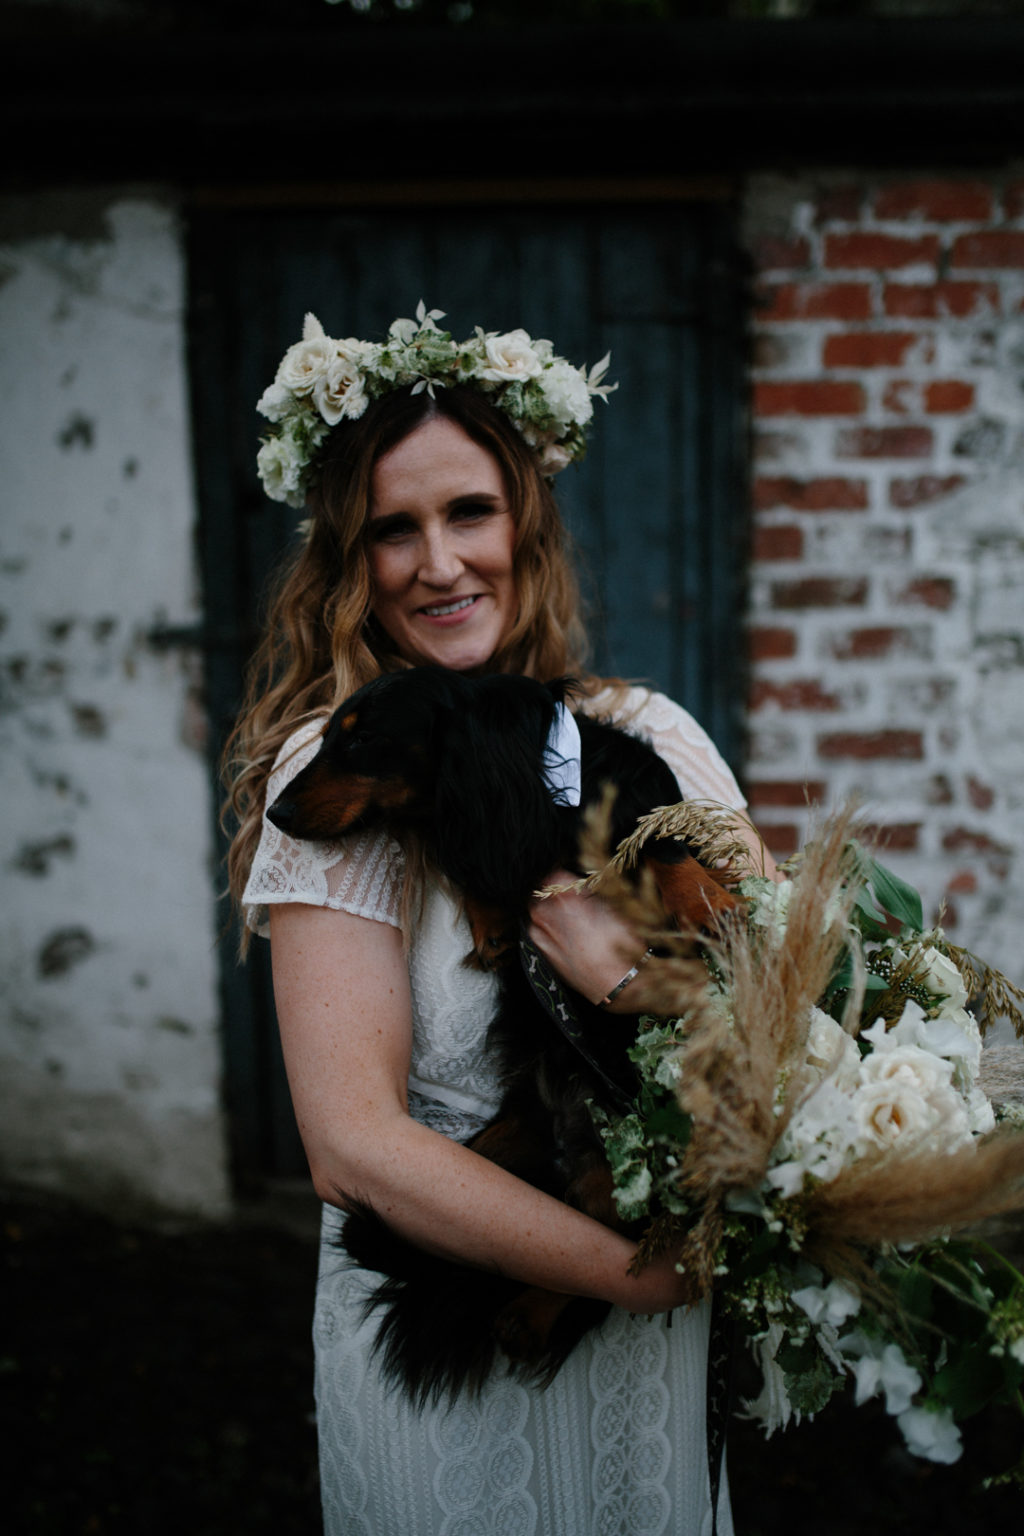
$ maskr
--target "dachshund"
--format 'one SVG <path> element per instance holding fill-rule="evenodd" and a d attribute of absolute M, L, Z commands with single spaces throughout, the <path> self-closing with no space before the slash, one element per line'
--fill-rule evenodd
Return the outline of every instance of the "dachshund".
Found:
<path fill-rule="evenodd" d="M 552 728 L 574 685 L 509 675 L 470 677 L 433 666 L 382 675 L 351 696 L 332 715 L 317 754 L 266 812 L 273 825 L 292 837 L 330 842 L 369 826 L 417 836 L 430 863 L 451 883 L 466 905 L 477 962 L 501 976 L 500 1007 L 490 1030 L 502 1069 L 503 1097 L 497 1116 L 467 1145 L 533 1185 L 620 1229 L 607 1165 L 587 1101 L 622 1111 L 632 1098 L 636 1079 L 627 1054 L 636 1032 L 636 1017 L 610 1014 L 561 984 L 524 938 L 529 900 L 555 867 L 578 869 L 582 819 L 612 785 L 611 846 L 632 833 L 640 816 L 682 798 L 673 772 L 645 741 L 605 721 L 578 714 L 582 784 L 578 808 L 550 787 Z M 375 1342 L 386 1378 L 401 1383 L 419 1405 L 479 1389 L 505 1354 L 512 1372 L 544 1383 L 551 1380 L 581 1337 L 607 1315 L 608 1303 L 552 1293 L 426 1253 L 386 1226 L 370 1208 L 352 1200 L 339 1243 L 353 1262 L 384 1277 L 367 1301 L 366 1314 L 383 1309 Z M 682 839 L 650 839 L 642 852 L 667 912 L 684 931 L 714 931 L 740 903 Z"/>

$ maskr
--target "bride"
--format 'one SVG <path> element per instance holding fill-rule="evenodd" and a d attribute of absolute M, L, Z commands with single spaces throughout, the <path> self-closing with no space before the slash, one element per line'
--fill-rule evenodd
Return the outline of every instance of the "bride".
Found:
<path fill-rule="evenodd" d="M 477 334 L 458 346 L 421 307 L 416 321 L 395 321 L 383 343 L 329 339 L 311 315 L 259 405 L 273 428 L 259 455 L 267 493 L 310 512 L 303 543 L 282 573 L 228 753 L 230 802 L 238 819 L 229 872 L 250 932 L 269 936 L 281 1037 L 296 1116 L 324 1214 L 314 1333 L 324 1526 L 330 1536 L 649 1536 L 731 1530 L 728 1493 L 706 1435 L 709 1310 L 680 1311 L 680 1282 L 669 1257 L 631 1277 L 632 1242 L 493 1165 L 463 1145 L 494 1114 L 500 1094 L 486 1034 L 495 1003 L 494 978 L 462 966 L 470 936 L 451 893 L 383 833 L 358 834 L 341 845 L 299 844 L 273 828 L 262 813 L 317 750 L 325 718 L 351 692 L 381 672 L 428 662 L 460 671 L 583 677 L 583 710 L 608 716 L 649 738 L 677 775 L 682 794 L 742 806 L 735 780 L 696 721 L 665 696 L 587 675 L 576 588 L 549 478 L 582 454 L 595 398 L 608 396 L 603 367 L 581 371 L 523 332 Z M 371 1349 L 376 1323 L 361 1308 L 371 1280 L 343 1264 L 331 1242 L 345 1216 L 343 1190 L 354 1192 L 421 1247 L 543 1287 L 612 1302 L 609 1322 L 582 1342 L 547 1389 L 497 1375 L 479 1396 L 421 1411 L 383 1382 Z M 531 936 L 568 983 L 616 1012 L 643 1008 L 643 971 L 623 985 L 621 952 L 642 945 L 601 902 L 570 893 L 535 906 Z"/>

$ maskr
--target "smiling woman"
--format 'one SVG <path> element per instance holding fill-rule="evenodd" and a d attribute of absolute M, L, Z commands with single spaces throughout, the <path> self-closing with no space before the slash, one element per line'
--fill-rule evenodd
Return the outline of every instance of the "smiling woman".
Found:
<path fill-rule="evenodd" d="M 378 461 L 374 468 L 368 532 L 373 616 L 397 651 L 410 662 L 434 663 L 461 671 L 475 671 L 485 666 L 504 643 L 514 624 L 518 606 L 513 564 L 516 532 L 502 473 L 493 455 L 471 439 L 457 423 L 438 417 L 428 420 Z"/>
<path fill-rule="evenodd" d="M 465 1145 L 493 1118 L 502 1089 L 488 1026 L 496 1011 L 496 977 L 464 966 L 472 935 L 455 892 L 385 830 L 356 832 L 341 843 L 296 842 L 263 814 L 319 750 L 327 716 L 366 682 L 427 661 L 457 672 L 523 674 L 546 683 L 571 673 L 580 680 L 579 710 L 616 718 L 650 737 L 685 793 L 741 806 L 737 784 L 700 727 L 670 700 L 588 675 L 575 586 L 549 476 L 580 455 L 606 363 L 579 370 L 521 331 L 454 342 L 421 310 L 418 323 L 397 321 L 383 344 L 331 340 L 311 318 L 261 405 L 278 430 L 261 451 L 264 482 L 279 500 L 303 491 L 311 514 L 307 538 L 282 579 L 233 742 L 232 803 L 241 823 L 231 851 L 231 877 L 251 931 L 269 935 L 282 1043 L 298 1125 L 326 1214 L 315 1327 L 322 1492 L 329 1536 L 427 1536 L 440 1531 L 487 1536 L 660 1536 L 669 1530 L 730 1532 L 728 1493 L 718 1488 L 719 1458 L 709 1462 L 705 1418 L 709 1317 L 705 1306 L 665 1322 L 684 1294 L 671 1253 L 632 1275 L 635 1243 Z M 613 1303 L 608 1325 L 585 1336 L 546 1387 L 499 1372 L 469 1401 L 419 1404 L 389 1388 L 365 1305 L 375 1279 L 338 1263 L 337 1236 L 354 1193 L 415 1247 L 549 1291 Z M 580 994 L 630 1012 L 643 996 L 639 960 L 645 945 L 601 900 L 566 894 L 535 907 L 530 936 L 552 965 Z"/>

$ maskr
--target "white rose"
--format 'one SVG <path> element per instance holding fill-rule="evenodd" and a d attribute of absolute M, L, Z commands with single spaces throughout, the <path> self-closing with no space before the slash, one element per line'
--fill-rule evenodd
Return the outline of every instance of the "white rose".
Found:
<path fill-rule="evenodd" d="M 358 361 L 343 343 L 336 343 L 333 356 L 325 373 L 318 378 L 313 388 L 313 401 L 322 418 L 328 425 L 333 426 L 343 419 L 358 419 L 365 411 L 368 403 L 363 376 Z"/>
<path fill-rule="evenodd" d="M 942 1144 L 949 1150 L 970 1140 L 970 1128 L 964 1103 L 952 1085 L 952 1064 L 915 1047 L 907 1045 L 869 1056 L 861 1064 L 860 1083 L 850 1104 L 861 1152 L 921 1141 L 941 1133 Z"/>
<path fill-rule="evenodd" d="M 919 1407 L 910 1407 L 898 1414 L 897 1421 L 910 1453 L 938 1463 L 951 1464 L 959 1460 L 962 1452 L 961 1434 L 948 1410 Z"/>
<path fill-rule="evenodd" d="M 335 352 L 335 343 L 322 334 L 313 335 L 291 346 L 285 354 L 278 369 L 275 382 L 290 390 L 299 397 L 305 397 L 312 393 L 318 382 L 327 374 Z"/>
<path fill-rule="evenodd" d="M 522 328 L 503 335 L 490 335 L 483 338 L 485 366 L 479 369 L 476 376 L 481 379 L 494 382 L 525 382 L 541 373 L 543 365 L 527 333 Z"/>

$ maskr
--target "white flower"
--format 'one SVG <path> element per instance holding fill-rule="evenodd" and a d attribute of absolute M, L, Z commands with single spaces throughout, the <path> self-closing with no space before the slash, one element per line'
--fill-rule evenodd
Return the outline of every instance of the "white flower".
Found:
<path fill-rule="evenodd" d="M 485 366 L 476 369 L 476 378 L 494 382 L 524 382 L 541 374 L 543 364 L 528 334 L 522 328 L 503 335 L 490 334 L 483 337 Z"/>
<path fill-rule="evenodd" d="M 302 340 L 288 349 L 279 366 L 275 381 L 300 397 L 311 394 L 316 384 L 327 372 L 334 353 L 335 343 L 325 335 L 319 321 L 311 314 L 306 314 Z"/>
<path fill-rule="evenodd" d="M 854 1041 L 835 1020 L 815 1006 L 811 1009 L 806 1048 L 806 1065 L 804 1076 L 809 1085 L 829 1077 L 839 1088 L 852 1089 L 856 1082 L 861 1060 L 859 1052 Z"/>
<path fill-rule="evenodd" d="M 358 419 L 366 409 L 368 401 L 358 355 L 349 349 L 348 343 L 337 342 L 326 372 L 318 378 L 313 388 L 313 400 L 323 420 L 332 427 L 343 419 Z"/>
<path fill-rule="evenodd" d="M 871 1054 L 861 1063 L 860 1080 L 851 1105 L 857 1136 L 857 1151 L 861 1152 L 920 1142 L 940 1133 L 942 1145 L 949 1150 L 971 1139 L 965 1103 L 952 1085 L 952 1067 L 949 1062 L 915 1046 L 898 1046 Z"/>
<path fill-rule="evenodd" d="M 270 421 L 275 423 L 281 421 L 293 407 L 294 398 L 290 389 L 276 381 L 265 390 L 257 405 L 257 410 Z"/>
<path fill-rule="evenodd" d="M 559 473 L 572 462 L 572 454 L 563 446 L 555 442 L 548 442 L 539 452 L 540 467 L 543 474 L 549 477 Z"/>
<path fill-rule="evenodd" d="M 958 1460 L 962 1452 L 961 1434 L 949 1410 L 924 1407 L 909 1407 L 898 1414 L 897 1421 L 909 1451 L 915 1455 L 937 1463 L 952 1464 Z"/>
<path fill-rule="evenodd" d="M 922 1383 L 920 1375 L 906 1360 L 898 1345 L 894 1343 L 885 1344 L 858 1331 L 839 1343 L 845 1356 L 855 1356 L 850 1365 L 856 1381 L 855 1400 L 857 1407 L 881 1392 L 885 1394 L 886 1410 L 891 1416 L 901 1414 L 910 1407 L 914 1394 L 920 1390 Z"/>
<path fill-rule="evenodd" d="M 916 968 L 923 984 L 932 995 L 943 997 L 952 1009 L 963 1009 L 968 999 L 968 993 L 960 971 L 951 959 L 930 945 L 914 957 Z"/>
<path fill-rule="evenodd" d="M 283 436 L 262 443 L 257 456 L 258 471 L 267 494 L 270 498 L 298 508 L 305 504 L 301 490 L 301 476 L 304 464 L 301 454 L 297 452 L 290 438 Z"/>
<path fill-rule="evenodd" d="M 540 380 L 548 410 L 559 431 L 565 433 L 572 425 L 582 425 L 592 420 L 593 408 L 587 383 L 581 372 L 563 359 L 556 361 L 544 370 Z"/>
<path fill-rule="evenodd" d="M 812 1285 L 793 1292 L 792 1299 L 807 1315 L 813 1323 L 838 1328 L 860 1310 L 861 1302 L 858 1292 L 841 1280 L 833 1280 L 825 1287 Z"/>

